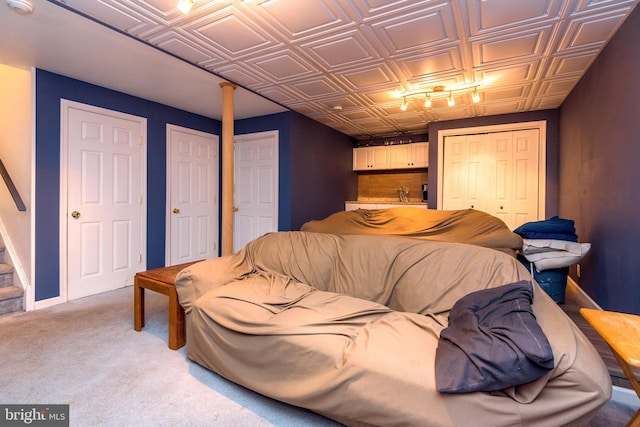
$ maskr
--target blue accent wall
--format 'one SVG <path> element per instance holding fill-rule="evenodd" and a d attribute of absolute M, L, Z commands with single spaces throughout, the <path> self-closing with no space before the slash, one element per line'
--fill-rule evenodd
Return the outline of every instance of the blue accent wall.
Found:
<path fill-rule="evenodd" d="M 559 187 L 561 216 L 575 219 L 577 231 L 581 241 L 592 242 L 592 249 L 581 262 L 581 275 L 578 279 L 575 266 L 570 271 L 571 276 L 603 309 L 640 314 L 640 272 L 637 252 L 640 239 L 638 216 L 640 209 L 640 86 L 637 79 L 640 74 L 640 7 L 636 7 L 563 103 L 560 110 L 560 180 Z"/>
<path fill-rule="evenodd" d="M 35 265 L 36 301 L 59 296 L 60 254 L 59 224 L 60 200 L 60 129 L 61 99 L 65 99 L 138 116 L 147 118 L 147 268 L 164 267 L 165 257 L 166 166 L 166 123 L 220 135 L 221 125 L 219 121 L 97 86 L 42 70 L 36 70 L 36 145 L 35 152 L 36 164 L 35 195 L 36 199 L 35 222 Z"/>
<path fill-rule="evenodd" d="M 545 209 L 547 218 L 558 215 L 559 196 L 558 192 L 559 172 L 558 154 L 559 148 L 559 110 L 542 110 L 530 112 L 480 117 L 457 120 L 429 123 L 429 139 L 430 143 L 429 150 L 429 206 L 437 207 L 438 155 L 438 132 L 442 130 L 495 125 L 537 121 L 547 121 L 546 148 L 546 190 Z"/>
<path fill-rule="evenodd" d="M 293 160 L 291 166 L 291 187 L 290 202 L 292 207 L 291 228 L 296 231 L 306 222 L 313 219 L 322 219 L 335 212 L 344 210 L 344 203 L 348 200 L 356 200 L 358 191 L 358 176 L 353 170 L 353 148 L 356 140 L 303 115 L 293 112 L 291 116 L 291 156 Z"/>

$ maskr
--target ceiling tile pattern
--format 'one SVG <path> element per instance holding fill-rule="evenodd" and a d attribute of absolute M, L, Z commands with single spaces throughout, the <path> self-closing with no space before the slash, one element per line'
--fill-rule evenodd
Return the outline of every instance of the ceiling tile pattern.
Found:
<path fill-rule="evenodd" d="M 64 0 L 60 3 L 236 83 L 284 106 L 357 138 L 426 131 L 429 122 L 542 109 L 558 108 L 608 41 L 640 0 L 270 0 L 196 1 L 191 13 L 185 16 L 176 9 L 177 0 Z M 444 98 L 435 98 L 431 108 L 427 108 L 418 96 L 408 98 L 410 103 L 406 111 L 401 111 L 402 93 L 431 90 L 435 86 L 455 87 L 479 81 L 480 103 L 473 104 L 469 93 L 455 92 L 456 105 L 450 108 Z"/>

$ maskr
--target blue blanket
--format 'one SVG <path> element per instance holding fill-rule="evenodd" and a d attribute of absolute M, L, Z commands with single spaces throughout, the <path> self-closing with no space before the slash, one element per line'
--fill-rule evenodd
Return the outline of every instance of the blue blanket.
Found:
<path fill-rule="evenodd" d="M 555 216 L 550 219 L 526 223 L 515 229 L 514 232 L 524 238 L 531 239 L 548 239 L 563 240 L 577 242 L 578 238 L 573 220 L 560 218 Z"/>

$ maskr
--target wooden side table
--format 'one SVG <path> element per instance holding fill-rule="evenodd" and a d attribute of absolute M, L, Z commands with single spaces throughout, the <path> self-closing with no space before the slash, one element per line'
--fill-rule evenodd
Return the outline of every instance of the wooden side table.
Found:
<path fill-rule="evenodd" d="M 183 269 L 195 263 L 195 261 L 183 264 L 149 270 L 137 273 L 134 278 L 134 330 L 141 331 L 145 323 L 145 312 L 144 291 L 147 289 L 169 296 L 168 331 L 168 347 L 173 350 L 177 350 L 185 345 L 185 314 L 183 308 L 180 306 L 175 286 L 175 280 L 178 273 Z"/>
<path fill-rule="evenodd" d="M 580 313 L 607 343 L 611 349 L 619 364 L 630 382 L 638 397 L 640 397 L 640 384 L 632 371 L 632 367 L 640 367 L 640 316 L 622 313 L 591 309 L 581 308 Z M 640 427 L 640 410 L 638 410 L 627 424 L 628 427 Z"/>

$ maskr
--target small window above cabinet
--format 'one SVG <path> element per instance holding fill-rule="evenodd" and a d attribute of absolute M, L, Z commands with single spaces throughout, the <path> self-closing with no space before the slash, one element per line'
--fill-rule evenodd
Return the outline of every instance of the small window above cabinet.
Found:
<path fill-rule="evenodd" d="M 353 148 L 353 171 L 376 170 L 388 170 L 403 169 L 428 168 L 428 142 L 418 142 L 420 143 L 403 144 L 387 146 L 377 146 Z"/>

